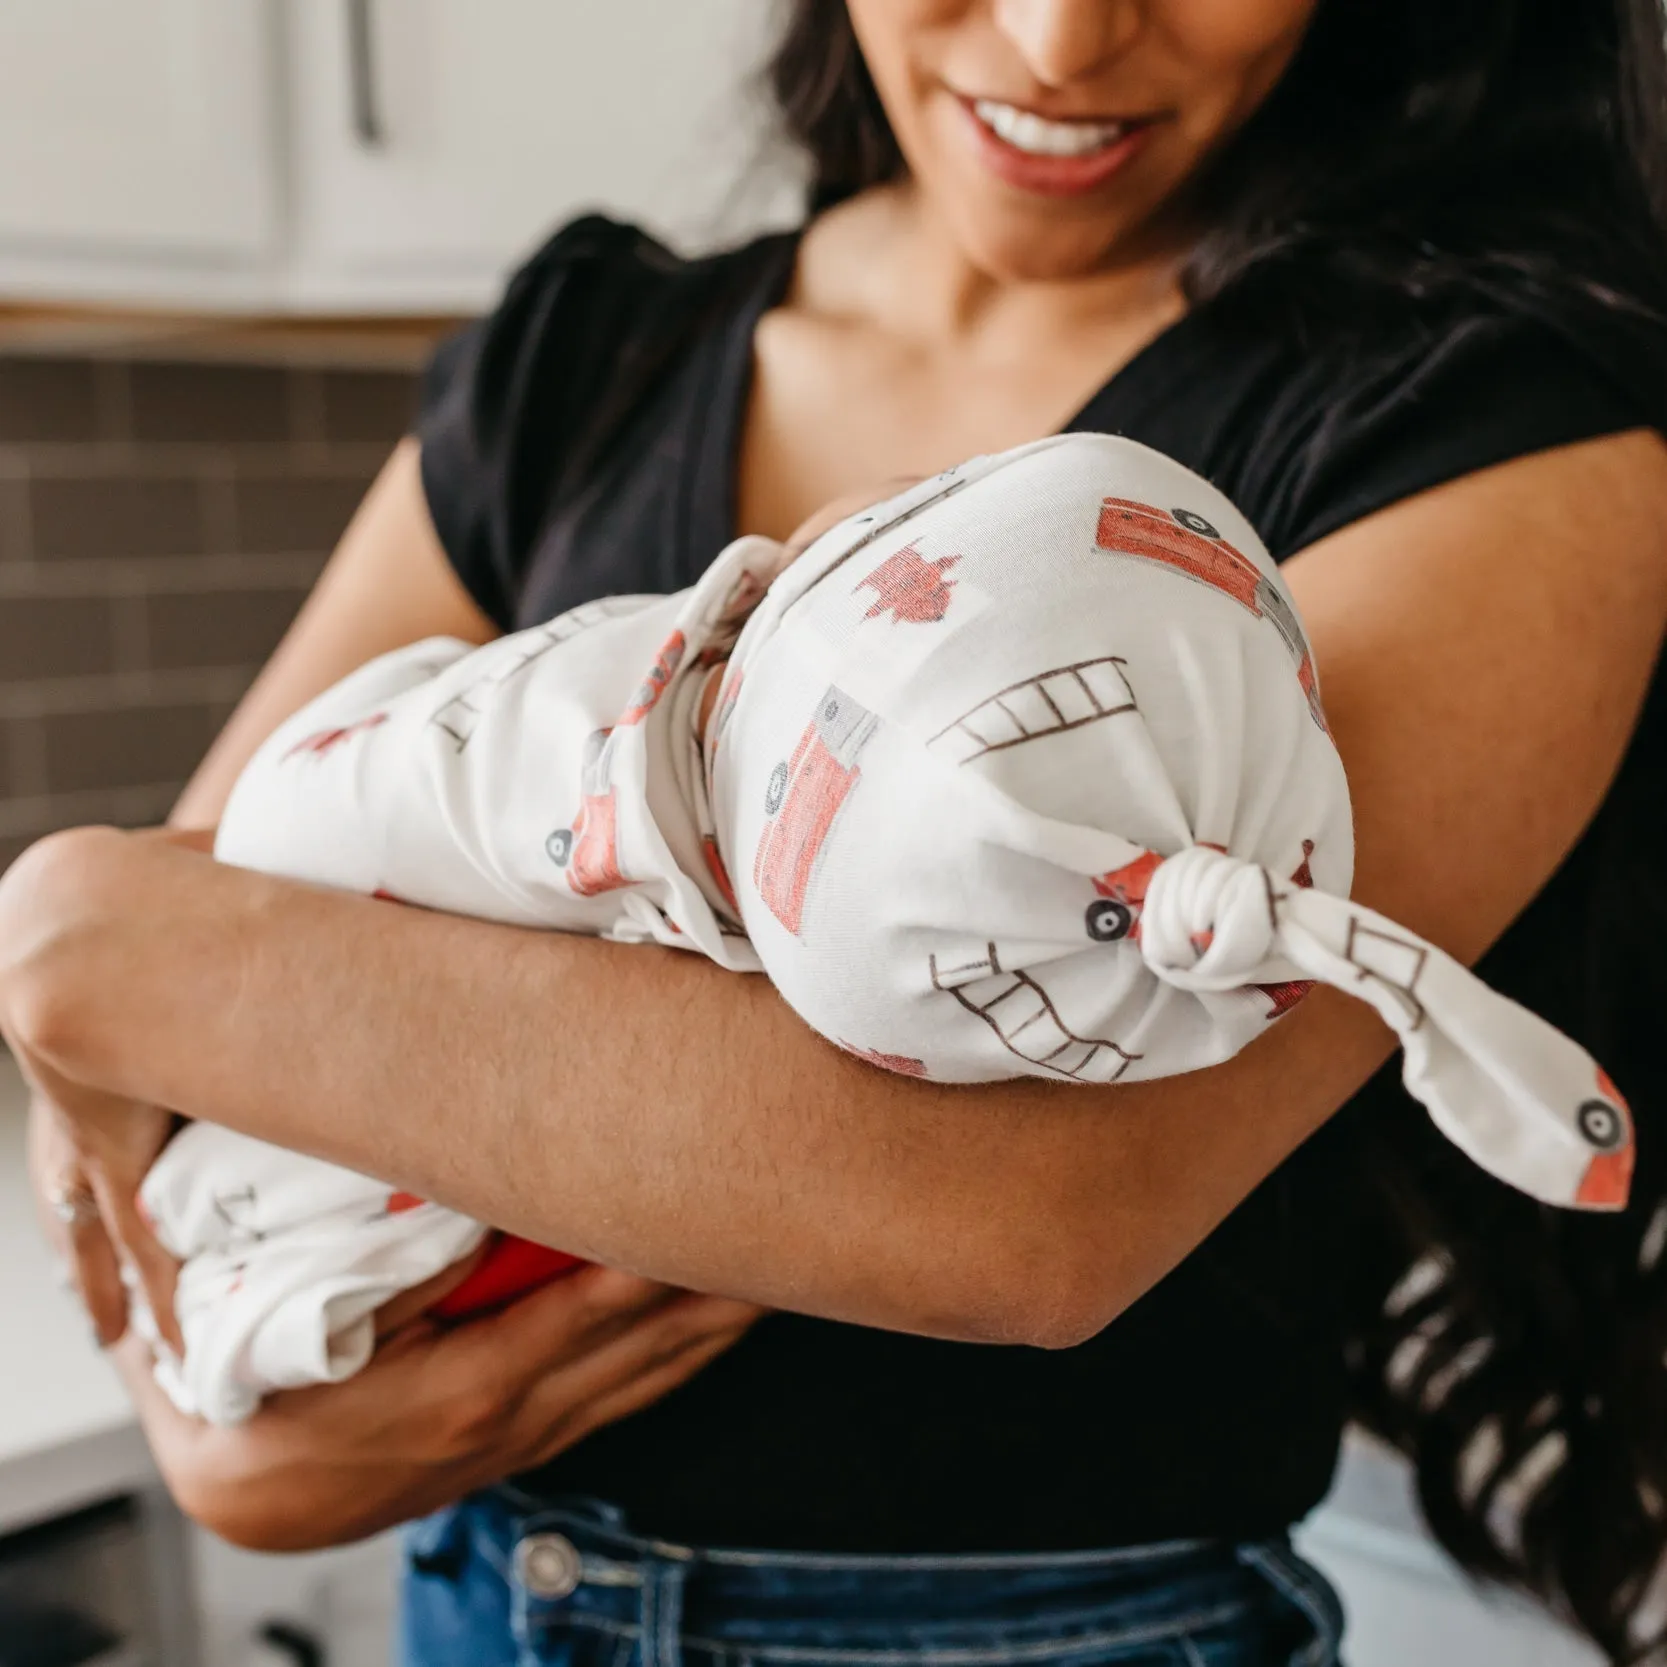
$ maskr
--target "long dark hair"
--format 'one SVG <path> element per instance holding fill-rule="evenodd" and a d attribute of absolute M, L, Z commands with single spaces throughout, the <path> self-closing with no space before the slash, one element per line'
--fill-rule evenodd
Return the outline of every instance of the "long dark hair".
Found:
<path fill-rule="evenodd" d="M 1602 942 L 1604 963 L 1579 971 L 1613 1035 L 1592 1037 L 1619 1077 L 1660 1091 L 1638 1108 L 1647 1140 L 1633 1207 L 1620 1220 L 1575 1220 L 1542 1211 L 1473 1173 L 1400 1103 L 1371 1118 L 1371 1094 L 1356 1107 L 1378 1218 L 1362 1263 L 1350 1357 L 1357 1415 L 1416 1459 L 1425 1512 L 1439 1536 L 1471 1570 L 1529 1589 L 1584 1627 L 1617 1662 L 1639 1661 L 1667 1635 L 1667 1163 L 1651 1159 L 1650 1125 L 1667 1103 L 1667 1065 L 1653 1064 L 1661 1016 L 1647 1012 L 1657 940 L 1628 945 L 1644 915 L 1667 924 L 1667 880 L 1655 877 L 1667 845 L 1637 835 L 1659 824 L 1660 785 L 1631 774 L 1610 794 L 1601 846 L 1588 943 Z M 1660 0 L 1323 0 L 1282 83 L 1193 183 L 1190 207 L 1201 228 L 1184 279 L 1192 302 L 1357 310 L 1363 300 L 1419 309 L 1477 300 L 1538 316 L 1588 346 L 1610 334 L 1609 366 L 1632 361 L 1647 411 L 1667 410 L 1667 63 Z M 786 0 L 785 26 L 767 74 L 786 129 L 810 157 L 813 210 L 900 175 L 904 162 L 841 0 Z M 1658 690 L 1644 719 L 1667 734 L 1667 698 Z"/>

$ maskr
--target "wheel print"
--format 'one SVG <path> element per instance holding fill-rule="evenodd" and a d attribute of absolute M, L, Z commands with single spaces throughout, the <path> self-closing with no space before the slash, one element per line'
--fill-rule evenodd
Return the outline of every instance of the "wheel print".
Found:
<path fill-rule="evenodd" d="M 550 860 L 558 867 L 566 867 L 571 857 L 573 844 L 573 834 L 571 829 L 558 829 L 548 836 L 545 848 Z"/>
<path fill-rule="evenodd" d="M 1625 1124 L 1619 1113 L 1609 1102 L 1599 1099 L 1585 1101 L 1580 1107 L 1577 1116 L 1581 1132 L 1591 1144 L 1601 1150 L 1610 1150 L 1623 1143 L 1625 1136 Z"/>
<path fill-rule="evenodd" d="M 1219 540 L 1222 536 L 1218 529 L 1200 515 L 1187 509 L 1177 508 L 1171 510 L 1172 516 L 1180 525 L 1197 534 L 1213 540 Z"/>
<path fill-rule="evenodd" d="M 1110 899 L 1099 899 L 1089 905 L 1086 914 L 1086 930 L 1091 939 L 1097 942 L 1115 942 L 1127 937 L 1134 923 L 1133 911 L 1127 906 Z"/>
<path fill-rule="evenodd" d="M 789 776 L 788 765 L 784 762 L 779 762 L 772 771 L 767 786 L 765 805 L 767 815 L 774 816 L 780 808 L 787 788 Z"/>

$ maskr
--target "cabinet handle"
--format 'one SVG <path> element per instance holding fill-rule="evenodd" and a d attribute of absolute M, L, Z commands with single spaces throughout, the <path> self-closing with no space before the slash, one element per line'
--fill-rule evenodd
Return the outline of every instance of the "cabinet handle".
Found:
<path fill-rule="evenodd" d="M 348 35 L 351 124 L 358 141 L 366 148 L 378 148 L 385 142 L 386 134 L 377 97 L 372 0 L 345 0 Z"/>

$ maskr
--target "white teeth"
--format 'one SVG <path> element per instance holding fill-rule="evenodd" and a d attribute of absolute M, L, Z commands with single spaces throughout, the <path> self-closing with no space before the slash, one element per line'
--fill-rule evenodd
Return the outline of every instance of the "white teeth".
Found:
<path fill-rule="evenodd" d="M 1085 155 L 1106 147 L 1122 137 L 1126 129 L 1123 123 L 1054 122 L 998 101 L 982 99 L 975 102 L 974 109 L 979 119 L 1005 143 L 1031 154 L 1067 157 Z"/>

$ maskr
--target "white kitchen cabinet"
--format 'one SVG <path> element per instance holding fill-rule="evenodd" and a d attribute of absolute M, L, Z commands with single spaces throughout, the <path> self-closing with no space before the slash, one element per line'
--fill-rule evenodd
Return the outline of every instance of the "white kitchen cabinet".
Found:
<path fill-rule="evenodd" d="M 684 245 L 711 245 L 793 217 L 798 199 L 793 166 L 766 144 L 768 120 L 756 82 L 775 8 L 766 0 L 0 0 L 0 301 L 82 301 L 208 311 L 380 313 L 473 311 L 488 304 L 515 261 L 561 220 L 591 206 L 639 220 Z"/>
<path fill-rule="evenodd" d="M 595 205 L 689 242 L 708 243 L 793 211 L 782 168 L 761 160 L 766 124 L 755 82 L 775 9 L 764 0 L 290 0 L 296 217 L 296 302 L 307 306 L 454 309 L 485 305 L 509 264 L 558 222 Z"/>
<path fill-rule="evenodd" d="M 274 14 L 269 0 L 0 0 L 0 294 L 58 299 L 148 300 L 237 289 L 273 267 L 280 233 L 279 162 L 271 70 Z"/>

